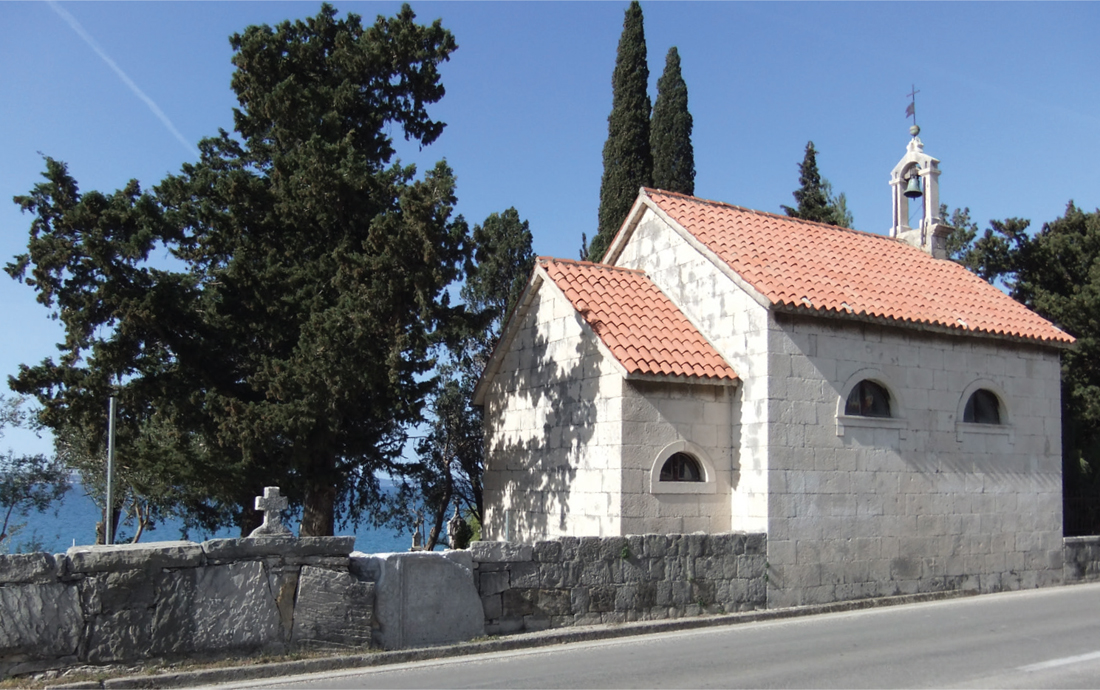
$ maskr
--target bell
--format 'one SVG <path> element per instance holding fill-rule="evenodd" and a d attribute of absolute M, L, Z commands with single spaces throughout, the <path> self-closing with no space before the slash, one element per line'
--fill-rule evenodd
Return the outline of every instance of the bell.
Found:
<path fill-rule="evenodd" d="M 907 187 L 903 194 L 908 198 L 913 199 L 923 196 L 920 184 L 919 177 L 914 175 L 909 178 L 909 181 Z"/>

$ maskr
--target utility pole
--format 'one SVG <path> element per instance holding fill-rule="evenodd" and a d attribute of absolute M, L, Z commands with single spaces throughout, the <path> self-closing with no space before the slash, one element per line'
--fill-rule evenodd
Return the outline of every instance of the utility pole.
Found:
<path fill-rule="evenodd" d="M 113 544 L 113 478 L 114 472 L 115 438 L 116 396 L 113 392 L 109 400 L 109 418 L 108 441 L 106 486 L 106 507 L 104 523 L 105 527 L 105 544 L 109 545 Z"/>

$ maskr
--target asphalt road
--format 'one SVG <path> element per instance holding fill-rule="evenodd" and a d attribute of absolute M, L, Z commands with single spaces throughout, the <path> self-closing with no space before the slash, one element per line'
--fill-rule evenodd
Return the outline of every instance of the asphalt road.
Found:
<path fill-rule="evenodd" d="M 618 687 L 873 688 L 930 687 L 1100 688 L 1100 584 L 1017 592 L 717 628 L 642 636 L 451 659 L 235 684 L 231 687 L 381 688 L 537 688 Z"/>

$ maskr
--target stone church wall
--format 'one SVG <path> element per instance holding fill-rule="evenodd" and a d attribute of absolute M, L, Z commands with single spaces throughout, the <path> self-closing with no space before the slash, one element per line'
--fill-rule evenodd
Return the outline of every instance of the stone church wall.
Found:
<path fill-rule="evenodd" d="M 102 547 L 75 547 L 63 554 L 34 553 L 0 556 L 0 677 L 81 663 L 97 664 L 232 653 L 277 652 L 314 647 L 369 647 L 374 603 L 374 585 L 350 575 L 348 564 L 355 537 L 295 538 L 216 539 L 199 544 L 185 541 Z"/>
<path fill-rule="evenodd" d="M 486 539 L 532 542 L 550 536 L 619 534 L 621 506 L 622 380 L 621 373 L 601 350 L 596 338 L 555 285 L 547 281 L 534 293 L 522 323 L 485 398 L 486 471 L 484 475 L 485 517 L 483 528 Z"/>
<path fill-rule="evenodd" d="M 765 534 L 724 533 L 720 534 L 660 535 L 652 534 L 624 537 L 568 537 L 528 544 L 475 541 L 471 546 L 475 581 L 483 602 L 486 634 L 503 634 L 570 626 L 672 618 L 766 608 L 766 538 Z"/>
<path fill-rule="evenodd" d="M 623 433 L 622 534 L 679 534 L 696 532 L 719 533 L 730 531 L 730 493 L 736 482 L 737 448 L 734 442 L 740 411 L 737 387 L 627 380 L 624 386 Z M 658 482 L 661 467 L 672 453 L 687 451 L 704 462 L 706 483 Z"/>
<path fill-rule="evenodd" d="M 1059 360 L 1057 352 L 974 338 L 960 338 L 856 324 L 846 325 L 779 315 L 780 330 L 773 331 L 770 360 L 770 440 L 769 605 L 775 607 L 905 593 L 959 589 L 987 592 L 1050 585 L 1062 580 L 1062 533 Z M 839 416 L 849 388 L 859 379 L 877 380 L 889 390 L 896 417 L 885 419 Z M 960 423 L 967 396 L 978 386 L 995 390 L 1007 408 L 1007 423 L 999 426 Z"/>
<path fill-rule="evenodd" d="M 735 393 L 739 424 L 731 426 L 728 442 L 733 447 L 729 526 L 724 528 L 753 532 L 767 530 L 768 508 L 768 456 L 767 433 L 769 418 L 767 375 L 768 331 L 774 327 L 766 309 L 735 283 L 731 273 L 711 261 L 648 209 L 615 263 L 622 267 L 643 270 L 705 335 L 742 379 Z"/>

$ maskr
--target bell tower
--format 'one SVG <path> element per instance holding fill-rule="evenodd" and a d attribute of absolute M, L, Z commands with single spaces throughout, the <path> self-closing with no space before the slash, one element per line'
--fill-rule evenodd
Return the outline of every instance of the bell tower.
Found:
<path fill-rule="evenodd" d="M 939 259 L 947 259 L 946 239 L 951 230 L 940 215 L 938 180 L 940 174 L 939 161 L 924 152 L 923 144 L 919 137 L 920 129 L 915 123 L 915 99 L 906 112 L 914 117 L 914 123 L 910 128 L 911 139 L 907 147 L 906 153 L 892 171 L 889 183 L 892 189 L 892 224 L 890 236 L 921 249 Z M 920 218 L 910 227 L 910 201 L 920 204 Z"/>

